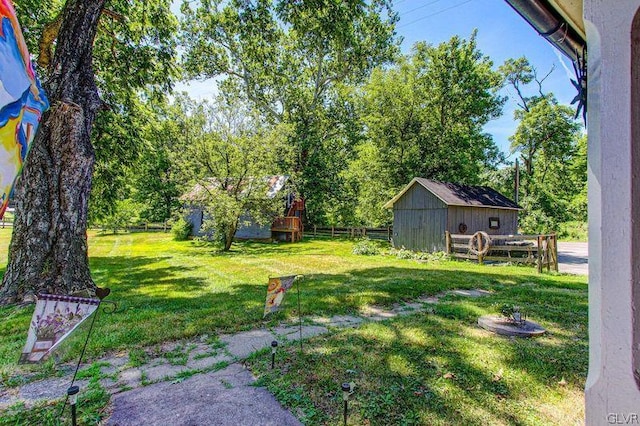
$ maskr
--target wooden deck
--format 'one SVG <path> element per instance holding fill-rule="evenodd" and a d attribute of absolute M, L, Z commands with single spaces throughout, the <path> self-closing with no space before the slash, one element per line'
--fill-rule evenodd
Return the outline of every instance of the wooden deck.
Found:
<path fill-rule="evenodd" d="M 289 216 L 281 218 L 277 218 L 273 223 L 271 228 L 272 234 L 285 234 L 285 241 L 295 242 L 300 241 L 303 236 L 303 226 L 302 221 L 300 217 L 292 216 Z"/>

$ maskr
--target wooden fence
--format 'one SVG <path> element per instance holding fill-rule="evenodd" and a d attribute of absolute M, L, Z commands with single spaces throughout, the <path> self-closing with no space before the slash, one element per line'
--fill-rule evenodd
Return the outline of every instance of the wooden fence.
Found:
<path fill-rule="evenodd" d="M 0 228 L 11 227 L 13 226 L 13 218 L 11 217 L 6 217 L 10 215 L 4 215 L 6 216 L 1 219 L 0 220 Z"/>
<path fill-rule="evenodd" d="M 371 239 L 391 241 L 392 227 L 371 228 L 361 227 L 318 227 L 314 226 L 312 232 L 307 232 L 305 235 L 309 237 L 320 237 L 343 238 L 362 238 L 367 237 Z"/>
<path fill-rule="evenodd" d="M 95 224 L 90 226 L 90 229 L 94 229 L 99 230 L 103 232 L 113 231 L 114 233 L 118 231 L 139 232 L 145 231 L 146 232 L 168 232 L 171 230 L 171 226 L 167 221 L 162 223 L 149 223 L 131 224 L 124 226 L 119 226 L 115 227 L 106 225 Z"/>
<path fill-rule="evenodd" d="M 476 238 L 472 241 L 473 235 L 453 234 L 446 232 L 445 234 L 447 253 L 455 258 L 476 260 L 480 263 L 487 261 L 495 261 L 530 264 L 537 266 L 538 272 L 542 272 L 545 267 L 548 271 L 552 270 L 558 271 L 557 234 L 537 235 L 490 235 L 488 242 L 482 238 Z"/>

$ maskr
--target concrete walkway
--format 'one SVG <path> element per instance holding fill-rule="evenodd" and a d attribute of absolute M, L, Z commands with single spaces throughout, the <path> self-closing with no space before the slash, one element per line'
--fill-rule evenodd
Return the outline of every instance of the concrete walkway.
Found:
<path fill-rule="evenodd" d="M 258 350 L 269 347 L 275 339 L 280 345 L 326 333 L 332 328 L 355 327 L 366 322 L 379 321 L 426 311 L 442 297 L 451 294 L 467 297 L 478 297 L 491 294 L 483 290 L 453 290 L 436 296 L 419 298 L 413 302 L 395 305 L 390 309 L 371 307 L 360 316 L 306 317 L 312 324 L 303 324 L 301 337 L 298 325 L 286 324 L 270 329 L 259 329 L 221 336 L 211 341 L 206 335 L 196 342 L 164 344 L 160 349 L 160 354 L 139 366 L 125 354 L 120 354 L 94 361 L 101 364 L 102 384 L 112 395 L 111 416 L 106 424 L 117 426 L 134 425 L 199 425 L 204 424 L 227 425 L 299 425 L 299 421 L 289 412 L 279 405 L 273 396 L 264 389 L 253 386 L 254 378 L 239 362 Z M 71 378 L 70 372 L 64 377 L 36 381 L 17 388 L 0 389 L 0 410 L 17 403 L 23 403 L 28 407 L 40 401 L 64 397 Z M 78 381 L 81 390 L 86 389 L 87 381 Z"/>

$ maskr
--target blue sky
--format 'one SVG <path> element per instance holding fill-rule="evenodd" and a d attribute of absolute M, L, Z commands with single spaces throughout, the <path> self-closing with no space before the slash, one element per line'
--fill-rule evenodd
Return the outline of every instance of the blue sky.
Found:
<path fill-rule="evenodd" d="M 507 59 L 526 56 L 542 76 L 554 67 L 552 74 L 546 79 L 543 87 L 545 91 L 553 92 L 561 103 L 569 103 L 575 95 L 575 90 L 569 80 L 568 70 L 573 73 L 570 61 L 539 35 L 503 0 L 395 0 L 395 9 L 401 18 L 396 27 L 398 35 L 403 37 L 402 49 L 407 54 L 416 41 L 425 41 L 434 45 L 444 41 L 455 35 L 468 38 L 474 29 L 478 30 L 477 41 L 479 49 L 492 59 L 496 68 Z M 510 151 L 508 137 L 514 133 L 517 123 L 513 119 L 513 112 L 516 107 L 512 94 L 506 88 L 502 94 L 509 97 L 501 118 L 491 121 L 484 129 L 492 135 L 497 146 L 506 153 Z M 193 97 L 201 99 L 212 96 L 215 91 L 215 85 L 211 81 L 199 82 L 195 81 L 186 86 L 182 84 L 178 85 L 177 90 L 187 90 Z"/>

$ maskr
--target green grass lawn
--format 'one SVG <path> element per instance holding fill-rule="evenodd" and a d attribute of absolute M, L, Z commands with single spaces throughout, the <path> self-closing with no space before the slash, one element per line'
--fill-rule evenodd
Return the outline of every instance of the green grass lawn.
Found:
<path fill-rule="evenodd" d="M 586 277 L 537 274 L 534 268 L 510 266 L 479 266 L 471 263 L 447 261 L 424 263 L 387 256 L 361 256 L 352 254 L 353 242 L 341 240 L 308 240 L 295 244 L 239 243 L 228 253 L 219 253 L 209 244 L 194 241 L 174 242 L 169 234 L 153 233 L 102 235 L 89 232 L 89 250 L 92 274 L 97 284 L 113 289 L 109 299 L 119 302 L 119 312 L 100 315 L 87 353 L 90 360 L 115 351 L 129 351 L 158 343 L 274 325 L 297 316 L 294 296 L 285 299 L 283 310 L 265 322 L 262 318 L 267 279 L 271 276 L 301 274 L 302 309 L 304 314 L 325 315 L 356 313 L 370 305 L 386 305 L 455 288 L 484 288 L 498 292 L 490 298 L 471 301 L 454 301 L 438 307 L 435 315 L 423 315 L 383 324 L 373 324 L 313 340 L 311 355 L 321 358 L 327 371 L 317 370 L 318 378 L 304 376 L 295 384 L 290 375 L 264 380 L 279 396 L 278 387 L 294 384 L 310 391 L 308 403 L 318 404 L 318 418 L 332 422 L 334 400 L 313 396 L 333 389 L 342 381 L 341 364 L 367 356 L 357 367 L 356 381 L 370 376 L 371 382 L 360 390 L 357 397 L 378 394 L 379 399 L 391 394 L 407 400 L 419 422 L 465 424 L 466 419 L 500 419 L 507 424 L 536 422 L 539 410 L 564 411 L 564 395 L 580 402 L 587 362 L 586 345 Z M 554 332 L 552 338 L 517 343 L 483 335 L 474 325 L 478 314 L 497 310 L 493 305 L 503 299 L 530 308 L 533 316 Z M 24 342 L 33 308 L 0 308 L 0 380 L 5 381 L 17 370 L 16 362 Z M 388 414 L 375 414 L 368 398 L 359 401 L 357 423 L 368 419 L 374 424 L 386 424 Z M 552 385 L 563 377 L 569 384 L 542 397 L 540 408 L 530 396 Z M 10 230 L 0 230 L 0 259 L 6 259 Z M 502 367 L 505 376 L 493 386 L 486 381 Z M 290 357 L 290 373 L 309 361 Z M 441 379 L 446 369 L 456 374 L 455 380 Z M 414 401 L 409 398 L 415 391 L 428 395 Z M 516 418 L 506 415 L 515 406 L 520 407 Z M 375 390 L 390 385 L 391 392 Z M 392 404 L 393 399 L 375 404 Z M 505 386 L 498 394 L 493 388 Z"/>
<path fill-rule="evenodd" d="M 506 287 L 494 296 L 473 300 L 452 297 L 434 307 L 434 311 L 379 323 L 371 323 L 355 329 L 338 330 L 330 335 L 317 337 L 306 343 L 304 355 L 300 355 L 296 346 L 290 346 L 279 353 L 277 367 L 272 370 L 266 353 L 255 355 L 248 364 L 259 377 L 258 383 L 265 386 L 286 406 L 300 415 L 306 424 L 342 424 L 342 395 L 339 384 L 353 381 L 357 386 L 350 403 L 350 425 L 561 425 L 582 424 L 584 416 L 583 392 L 588 360 L 586 297 L 584 291 L 534 285 Z M 548 329 L 549 336 L 533 339 L 511 339 L 496 336 L 476 326 L 478 315 L 496 313 L 496 305 L 517 302 Z"/>

